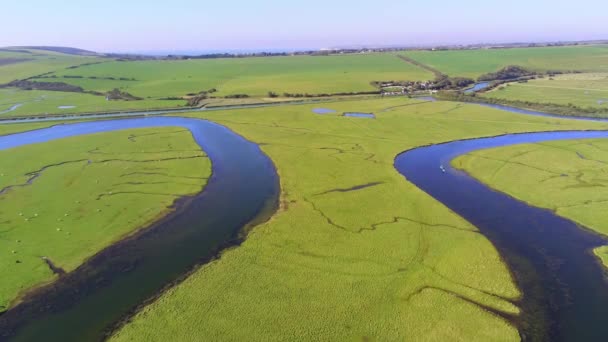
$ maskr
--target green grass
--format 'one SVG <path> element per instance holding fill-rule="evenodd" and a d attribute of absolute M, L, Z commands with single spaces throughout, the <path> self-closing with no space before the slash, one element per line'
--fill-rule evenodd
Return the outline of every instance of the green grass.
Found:
<path fill-rule="evenodd" d="M 16 116 L 22 116 L 55 114 L 106 112 L 132 110 L 156 109 L 165 108 L 172 108 L 185 106 L 186 102 L 182 100 L 151 100 L 129 101 L 117 100 L 107 101 L 105 97 L 82 93 L 48 91 L 30 90 L 30 91 L 13 88 L 0 89 L 0 112 L 5 112 L 0 114 L 0 118 L 8 118 Z M 6 111 L 11 107 L 18 104 L 22 105 L 16 109 L 11 111 Z M 61 109 L 60 106 L 74 106 L 74 108 Z"/>
<path fill-rule="evenodd" d="M 68 272 L 73 270 L 85 260 L 112 243 L 166 214 L 170 205 L 179 197 L 200 191 L 211 172 L 210 163 L 187 130 L 171 127 L 159 129 L 139 129 L 63 139 L 43 144 L 36 144 L 0 151 L 0 239 L 0 272 L 3 276 L 0 282 L 0 309 L 6 309 L 19 294 L 35 286 L 56 279 L 42 257 L 47 257 L 57 266 Z M 43 124 L 0 126 L 0 133 L 8 133 L 6 128 L 27 130 L 37 128 Z"/>
<path fill-rule="evenodd" d="M 0 58 L 34 58 L 32 61 L 0 66 L 0 83 L 52 71 L 57 78 L 40 78 L 34 80 L 48 82 L 63 82 L 82 87 L 87 90 L 104 93 L 115 88 L 143 98 L 143 101 L 105 101 L 104 97 L 84 94 L 55 92 L 16 92 L 12 90 L 0 90 L 0 112 L 10 107 L 9 103 L 27 103 L 15 111 L 1 116 L 114 111 L 122 110 L 171 108 L 185 105 L 185 100 L 161 100 L 170 97 L 180 97 L 214 88 L 219 89 L 213 96 L 221 97 L 237 94 L 248 94 L 254 102 L 265 101 L 269 91 L 277 93 L 307 93 L 312 94 L 374 91 L 371 81 L 394 80 L 428 80 L 434 77 L 432 73 L 399 59 L 394 53 L 320 56 L 302 56 L 166 61 L 140 61 L 122 62 L 92 57 L 74 56 L 42 51 L 32 53 L 0 52 Z M 608 72 L 608 45 L 595 46 L 445 51 L 408 51 L 402 53 L 452 76 L 465 76 L 476 77 L 484 73 L 495 71 L 507 65 L 514 64 L 538 70 L 554 69 Z M 553 90 L 555 100 L 577 103 L 578 95 L 571 95 L 566 91 Z M 97 61 L 105 63 L 84 66 L 74 69 L 65 69 L 69 66 Z M 57 109 L 63 105 L 76 105 L 74 109 Z M 37 102 L 44 93 L 50 99 Z M 81 76 L 85 78 L 64 78 L 64 76 Z M 534 97 L 534 95 L 520 94 L 524 97 Z M 604 93 L 590 92 L 593 96 Z M 103 79 L 110 77 L 116 80 Z"/>
<path fill-rule="evenodd" d="M 555 70 L 597 72 L 608 72 L 608 45 L 596 45 L 592 46 L 577 46 L 530 48 L 498 49 L 466 50 L 438 51 L 409 51 L 404 54 L 422 63 L 437 69 L 451 76 L 458 76 L 476 78 L 484 73 L 493 72 L 509 65 L 516 65 L 538 71 Z"/>
<path fill-rule="evenodd" d="M 41 122 L 39 123 L 25 123 L 3 124 L 0 125 L 0 136 L 5 135 L 22 132 L 32 130 L 48 127 L 57 123 L 49 122 Z"/>
<path fill-rule="evenodd" d="M 553 104 L 566 105 L 571 104 L 585 108 L 608 108 L 608 73 L 588 73 L 584 74 L 578 74 L 556 75 L 553 79 L 547 78 L 532 80 L 526 83 L 510 83 L 483 94 L 480 96 L 491 98 L 506 100 L 526 101 L 545 104 Z"/>
<path fill-rule="evenodd" d="M 113 62 L 57 72 L 58 79 L 43 79 L 47 81 L 59 81 L 81 86 L 87 90 L 106 91 L 117 88 L 144 98 L 155 98 L 179 96 L 215 88 L 219 91 L 216 95 L 245 94 L 258 97 L 266 96 L 270 90 L 279 93 L 308 93 L 312 94 L 327 93 L 371 91 L 376 89 L 369 82 L 385 80 L 425 80 L 434 78 L 431 73 L 403 61 L 391 54 L 365 54 L 361 55 L 309 56 L 195 60 Z M 81 79 L 66 79 L 60 77 L 70 75 L 135 79 L 136 81 Z"/>
<path fill-rule="evenodd" d="M 608 179 L 605 175 L 608 170 L 608 141 L 604 139 L 588 139 L 527 144 L 479 151 L 458 158 L 454 164 L 492 187 L 538 207 L 551 209 L 561 216 L 570 219 L 603 235 L 608 235 L 608 202 L 606 202 Z M 608 267 L 608 247 L 597 248 L 596 253 Z"/>
<path fill-rule="evenodd" d="M 603 247 L 596 248 L 594 251 L 594 252 L 598 257 L 604 265 L 608 266 L 608 246 L 601 246 Z"/>
<path fill-rule="evenodd" d="M 63 65 L 54 75 L 59 77 L 33 79 L 42 82 L 63 82 L 82 87 L 86 90 L 104 93 L 115 88 L 143 98 L 139 101 L 106 101 L 105 97 L 81 93 L 49 91 L 29 91 L 12 88 L 0 89 L 0 118 L 6 117 L 52 114 L 85 113 L 171 108 L 186 106 L 186 100 L 164 100 L 169 97 L 179 97 L 213 88 L 219 89 L 213 96 L 220 97 L 233 94 L 249 94 L 251 99 L 210 99 L 204 102 L 212 105 L 270 102 L 285 100 L 268 98 L 268 91 L 312 94 L 374 91 L 371 81 L 386 80 L 408 80 L 429 79 L 433 77 L 431 73 L 407 63 L 390 54 L 364 54 L 360 55 L 344 55 L 317 57 L 303 56 L 201 60 L 109 62 L 84 66 L 74 69 L 65 69 Z M 60 54 L 51 53 L 38 60 L 4 66 L 8 67 L 20 65 L 31 71 L 28 76 L 57 68 L 49 65 L 49 58 L 70 59 L 69 64 L 82 64 L 71 60 L 77 58 L 93 61 L 103 61 L 98 58 L 65 56 Z M 10 80 L 26 76 L 20 72 L 6 69 L 6 75 Z M 62 78 L 67 75 L 80 75 L 86 78 Z M 21 53 L 0 52 L 6 55 L 28 55 Z M 7 111 L 12 105 L 21 104 L 16 110 Z M 98 79 L 111 76 L 117 80 Z M 75 106 L 61 110 L 60 106 Z M 99 77 L 94 80 L 87 77 Z M 118 80 L 122 78 L 135 80 Z"/>
<path fill-rule="evenodd" d="M 14 80 L 27 78 L 49 72 L 64 70 L 68 67 L 93 62 L 104 61 L 104 58 L 77 56 L 57 53 L 48 51 L 28 50 L 31 53 L 16 52 L 0 51 L 0 60 L 4 58 L 20 58 L 29 59 L 28 61 L 17 63 L 4 65 L 0 65 L 0 84 L 8 83 Z"/>
<path fill-rule="evenodd" d="M 114 337 L 114 341 L 186 341 L 204 337 L 209 340 L 262 340 L 266 341 L 311 340 L 481 340 L 519 340 L 518 332 L 505 321 L 484 309 L 489 308 L 515 315 L 519 309 L 509 302 L 520 294 L 493 245 L 471 225 L 407 181 L 393 167 L 394 157 L 401 151 L 432 143 L 512 132 L 594 128 L 608 128 L 607 124 L 511 114 L 478 106 L 446 102 L 422 103 L 405 99 L 342 102 L 322 105 L 338 111 L 335 115 L 315 115 L 310 105 L 191 114 L 219 122 L 260 145 L 274 162 L 281 178 L 281 209 L 270 221 L 253 229 L 243 244 L 224 253 L 221 258 L 201 268 L 181 284 L 171 289 L 157 301 L 144 309 Z M 339 117 L 343 111 L 375 112 L 377 120 Z M 333 191 L 370 183 L 377 185 L 346 192 Z"/>
<path fill-rule="evenodd" d="M 119 100 L 107 101 L 105 97 L 82 93 L 33 90 L 29 91 L 12 88 L 0 89 L 0 119 L 8 119 L 14 117 L 25 117 L 32 116 L 89 113 L 100 113 L 134 111 L 141 111 L 159 109 L 187 108 L 186 100 L 166 100 L 148 99 L 136 101 L 129 101 Z M 204 100 L 199 104 L 210 108 L 220 106 L 233 106 L 237 105 L 273 103 L 299 100 L 288 98 L 254 98 L 232 99 L 217 98 Z M 58 108 L 61 106 L 72 106 L 75 108 Z M 15 105 L 21 105 L 13 110 L 8 110 Z"/>

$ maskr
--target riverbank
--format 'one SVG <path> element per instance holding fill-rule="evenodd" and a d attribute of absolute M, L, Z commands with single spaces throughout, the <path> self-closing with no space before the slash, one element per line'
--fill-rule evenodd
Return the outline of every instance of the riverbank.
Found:
<path fill-rule="evenodd" d="M 180 126 L 191 131 L 197 141 L 207 152 L 213 164 L 214 171 L 204 192 L 181 204 L 176 205 L 176 210 L 132 238 L 121 241 L 100 253 L 79 268 L 31 295 L 22 303 L 0 317 L 0 325 L 3 336 L 9 335 L 14 340 L 28 340 L 42 337 L 63 340 L 99 339 L 105 331 L 147 299 L 154 296 L 168 284 L 186 274 L 198 263 L 214 256 L 223 248 L 238 240 L 238 234 L 242 227 L 259 214 L 270 215 L 273 207 L 272 195 L 278 185 L 272 171 L 272 164 L 259 151 L 256 146 L 233 134 L 220 126 L 199 120 L 172 118 L 148 118 L 54 126 L 47 130 L 25 133 L 28 139 L 46 141 L 67 135 L 89 134 L 100 131 L 146 127 Z M 241 163 L 269 173 L 257 175 L 250 173 L 246 175 L 229 171 L 245 168 Z M 239 197 L 238 201 L 230 196 L 218 195 L 227 192 Z M 241 203 L 250 203 L 250 207 L 244 208 Z M 16 139 L 14 135 L 5 138 Z M 217 229 L 218 224 L 225 229 Z"/>
<path fill-rule="evenodd" d="M 0 155 L 3 162 L 0 179 L 0 200 L 4 203 L 1 215 L 3 248 L 11 255 L 3 258 L 1 267 L 7 276 L 0 292 L 0 305 L 7 309 L 13 306 L 34 287 L 54 281 L 58 278 L 52 268 L 42 267 L 49 262 L 66 272 L 71 272 L 97 252 L 151 224 L 169 212 L 175 200 L 201 191 L 211 173 L 211 165 L 204 152 L 200 151 L 188 131 L 169 127 L 157 130 L 141 129 L 68 138 L 53 142 L 2 149 Z M 0 145 L 5 141 L 18 138 L 0 137 Z"/>
<path fill-rule="evenodd" d="M 221 259 L 205 266 L 140 312 L 114 336 L 114 340 L 188 340 L 196 336 L 206 336 L 210 339 L 250 339 L 285 340 L 299 336 L 321 336 L 328 339 L 361 338 L 393 339 L 458 338 L 466 340 L 519 339 L 519 332 L 508 317 L 518 316 L 520 294 L 508 269 L 494 247 L 477 229 L 402 177 L 392 166 L 395 155 L 409 148 L 452 140 L 514 132 L 608 127 L 606 124 L 512 114 L 479 106 L 446 102 L 423 102 L 398 98 L 360 102 L 339 102 L 326 107 L 339 113 L 355 111 L 377 113 L 375 120 L 313 114 L 314 105 L 189 114 L 218 121 L 261 145 L 263 150 L 273 159 L 282 179 L 281 211 L 270 221 L 254 230 L 240 247 L 224 254 Z M 164 330 L 153 329 L 161 323 Z"/>
<path fill-rule="evenodd" d="M 453 158 L 469 153 L 481 154 L 480 149 L 532 142 L 545 143 L 552 140 L 586 138 L 608 138 L 608 131 L 583 131 L 579 132 L 550 132 L 504 135 L 495 137 L 456 141 L 412 150 L 400 155 L 396 160 L 396 166 L 404 176 L 479 228 L 495 245 L 509 264 L 524 295 L 521 305 L 523 312 L 518 319 L 522 338 L 536 340 L 571 340 L 578 337 L 587 340 L 601 340 L 608 336 L 608 330 L 603 329 L 596 318 L 605 316 L 608 312 L 608 287 L 605 281 L 603 268 L 587 250 L 605 245 L 608 240 L 580 228 L 576 223 L 559 217 L 550 211 L 529 206 L 512 197 L 495 191 L 478 181 L 449 167 Z M 518 188 L 530 190 L 528 180 L 517 177 Z M 445 171 L 440 170 L 437 165 L 445 165 Z M 542 194 L 547 200 L 552 199 L 550 195 Z M 546 159 L 539 159 L 538 163 L 547 163 Z M 553 267 L 558 262 L 561 267 Z"/>
<path fill-rule="evenodd" d="M 602 177 L 608 157 L 605 148 L 607 144 L 605 140 L 586 139 L 584 140 L 568 140 L 539 144 L 526 144 L 510 147 L 496 148 L 468 154 L 460 157 L 454 161 L 456 166 L 489 186 L 532 205 L 552 210 L 557 215 L 572 220 L 581 226 L 608 237 L 606 210 L 603 206 L 604 184 Z M 601 258 L 606 247 L 595 248 L 593 252 Z M 517 181 L 507 175 L 519 174 Z M 606 260 L 602 260 L 607 267 Z"/>
<path fill-rule="evenodd" d="M 564 117 L 599 118 L 608 118 L 608 107 L 604 108 L 583 108 L 575 106 L 566 106 L 557 104 L 545 103 L 539 103 L 527 101 L 512 100 L 508 100 L 501 98 L 490 98 L 477 95 L 473 96 L 457 93 L 451 93 L 443 92 L 436 95 L 437 98 L 441 100 L 469 103 L 475 103 L 493 105 L 501 105 L 525 109 L 538 112 L 564 116 Z"/>
<path fill-rule="evenodd" d="M 130 110 L 111 112 L 94 112 L 88 113 L 66 114 L 36 115 L 18 116 L 6 118 L 0 118 L 0 125 L 5 124 L 25 123 L 51 121 L 91 120 L 95 119 L 154 116 L 201 111 L 218 111 L 269 107 L 289 105 L 303 105 L 313 103 L 327 103 L 343 101 L 367 100 L 380 97 L 379 95 L 355 95 L 357 96 L 337 97 L 328 97 L 299 100 L 291 100 L 264 102 L 256 102 L 245 104 L 223 105 L 210 105 L 201 107 L 175 108 L 164 109 Z"/>

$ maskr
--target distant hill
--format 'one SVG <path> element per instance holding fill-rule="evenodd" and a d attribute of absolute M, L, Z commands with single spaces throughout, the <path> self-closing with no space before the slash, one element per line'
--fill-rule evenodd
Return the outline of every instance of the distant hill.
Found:
<path fill-rule="evenodd" d="M 103 56 L 104 54 L 82 49 L 69 47 L 45 46 L 18 46 L 16 47 L 9 47 L 1 49 L 3 50 L 10 50 L 15 51 L 31 49 L 32 50 L 38 50 L 54 52 L 72 55 L 87 56 Z"/>

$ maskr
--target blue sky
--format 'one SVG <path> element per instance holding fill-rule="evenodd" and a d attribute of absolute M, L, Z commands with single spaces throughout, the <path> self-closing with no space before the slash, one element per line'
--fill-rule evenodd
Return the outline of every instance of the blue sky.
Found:
<path fill-rule="evenodd" d="M 60 1 L 38 0 L 7 1 L 2 4 L 0 46 L 27 45 L 55 45 L 79 47 L 99 51 L 163 51 L 246 50 L 316 48 L 355 45 L 414 45 L 459 43 L 566 40 L 608 39 L 608 0 L 505 0 L 501 1 L 483 0 L 416 0 L 363 1 L 325 0 L 290 1 L 204 0 L 106 0 L 102 1 L 64 0 Z"/>

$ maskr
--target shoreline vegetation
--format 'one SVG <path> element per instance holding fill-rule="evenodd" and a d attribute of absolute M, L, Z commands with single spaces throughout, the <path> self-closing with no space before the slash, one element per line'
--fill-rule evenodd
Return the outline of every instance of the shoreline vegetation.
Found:
<path fill-rule="evenodd" d="M 165 216 L 171 211 L 174 200 L 200 191 L 211 172 L 211 166 L 204 153 L 200 151 L 189 132 L 169 127 L 156 129 L 139 129 L 67 138 L 43 144 L 36 144 L 0 151 L 4 165 L 0 179 L 0 201 L 4 203 L 0 221 L 4 221 L 1 245 L 2 249 L 11 253 L 10 257 L 3 258 L 0 267 L 6 274 L 0 290 L 0 307 L 3 311 L 17 303 L 18 297 L 43 284 L 53 281 L 58 276 L 48 265 L 69 273 L 97 252 L 136 233 L 143 227 Z M 60 200 L 48 199 L 56 193 L 62 193 Z M 156 171 L 149 170 L 152 164 L 158 165 Z M 22 228 L 34 225 L 35 230 Z M 42 128 L 35 124 L 32 128 Z M 62 151 L 60 155 L 53 151 Z"/>
<path fill-rule="evenodd" d="M 408 147 L 424 145 L 435 132 L 435 116 L 451 109 L 451 117 L 462 120 L 449 121 L 453 132 L 456 126 L 490 125 L 502 133 L 508 120 L 534 122 L 538 124 L 534 129 L 561 129 L 565 126 L 604 127 L 595 123 L 580 123 L 557 119 L 547 123 L 545 118 L 523 117 L 495 110 L 465 105 L 455 107 L 453 103 L 420 103 L 413 107 L 394 107 L 412 100 L 394 98 L 389 100 L 371 100 L 368 104 L 342 102 L 332 106 L 338 113 L 354 109 L 380 113 L 378 120 L 361 124 L 358 118 L 342 122 L 335 116 L 306 115 L 306 107 L 283 107 L 279 110 L 248 110 L 246 116 L 242 112 L 193 113 L 188 115 L 216 121 L 257 142 L 274 161 L 280 175 L 283 190 L 281 210 L 267 223 L 255 229 L 241 247 L 227 252 L 218 260 L 204 267 L 141 311 L 125 326 L 113 336 L 113 340 L 178 338 L 187 339 L 196 336 L 226 337 L 226 331 L 235 339 L 259 335 L 261 329 L 272 322 L 271 312 L 283 312 L 280 328 L 272 333 L 264 329 L 264 336 L 272 341 L 288 337 L 295 328 L 298 335 L 320 331 L 355 338 L 363 336 L 412 338 L 442 333 L 429 327 L 435 324 L 449 325 L 462 338 L 509 336 L 515 340 L 520 335 L 508 325 L 500 328 L 489 321 L 484 326 L 497 328 L 494 333 L 470 330 L 461 317 L 497 317 L 486 311 L 466 313 L 455 307 L 449 295 L 442 295 L 445 284 L 414 285 L 421 279 L 429 280 L 417 266 L 417 261 L 406 261 L 408 272 L 392 274 L 390 265 L 399 259 L 397 250 L 385 246 L 382 261 L 367 250 L 386 238 L 398 241 L 404 254 L 403 244 L 413 244 L 414 236 L 397 238 L 394 234 L 406 234 L 421 222 L 426 227 L 428 217 L 405 203 L 421 205 L 434 217 L 432 225 L 468 228 L 439 218 L 439 208 L 430 209 L 424 195 L 415 190 L 396 173 L 386 169 L 396 155 Z M 441 274 L 448 269 L 431 261 L 442 236 L 456 238 L 451 229 L 439 229 L 436 236 L 429 230 L 421 228 L 428 243 L 422 264 L 434 265 Z M 380 331 L 371 326 L 362 327 L 356 319 L 384 316 L 384 328 Z M 422 303 L 434 303 L 438 301 L 445 305 L 444 318 L 434 317 Z M 347 177 L 340 170 L 347 168 L 355 170 L 362 160 L 367 160 L 365 170 Z M 301 164 L 322 162 L 324 168 L 311 174 Z M 391 208 L 379 208 L 370 200 L 380 195 Z M 408 298 L 407 305 L 395 307 L 388 298 Z M 150 328 L 162 321 L 167 331 L 159 335 Z M 431 120 L 419 134 L 414 134 L 410 125 L 422 124 Z M 362 205 L 374 217 L 362 218 L 358 213 Z M 399 135 L 401 124 L 410 127 L 410 136 Z M 329 297 L 342 305 L 314 305 L 321 300 L 326 304 Z M 323 241 L 332 241 L 332 251 L 317 245 Z M 512 131 L 530 131 L 532 127 L 514 125 Z M 430 324 L 414 323 L 414 316 L 427 320 Z M 297 298 L 287 295 L 286 288 L 301 294 Z M 338 312 L 345 302 L 351 315 Z M 502 296 L 513 303 L 520 294 Z M 455 316 L 460 316 L 458 328 L 450 323 Z M 238 317 L 239 324 L 219 317 Z M 472 278 L 460 275 L 460 282 L 465 284 Z M 471 251 L 471 243 L 466 234 L 462 236 Z M 180 320 L 172 319 L 176 309 L 180 312 Z M 346 128 L 350 133 L 336 136 L 337 132 Z M 382 108 L 390 105 L 393 110 L 383 113 Z M 488 113 L 498 122 L 488 123 Z M 410 283 L 407 290 L 396 285 Z M 392 311 L 390 318 L 379 312 Z M 400 330 L 398 326 L 408 326 L 407 332 Z M 302 138 L 292 139 L 296 132 Z M 366 135 L 355 134 L 362 129 Z M 503 273 L 494 271 L 493 277 Z M 340 202 L 340 211 L 334 207 Z M 469 262 L 477 259 L 470 255 Z M 492 254 L 485 251 L 485 258 Z M 459 267 L 450 267 L 455 272 Z"/>
<path fill-rule="evenodd" d="M 437 99 L 450 101 L 501 105 L 558 115 L 597 118 L 608 118 L 608 107 L 584 107 L 570 103 L 566 105 L 564 104 L 517 100 L 518 99 L 510 100 L 506 98 L 483 96 L 497 90 L 500 91 L 511 84 L 520 83 L 527 83 L 533 80 L 546 79 L 553 80 L 556 75 L 573 75 L 582 74 L 582 71 L 554 71 L 536 72 L 517 66 L 508 66 L 498 71 L 482 75 L 478 78 L 478 82 L 487 82 L 489 85 L 478 91 L 468 94 L 463 91 L 444 91 L 438 92 L 435 96 Z"/>
<path fill-rule="evenodd" d="M 603 237 L 608 237 L 607 213 L 606 206 L 599 198 L 601 191 L 589 192 L 591 188 L 605 186 L 603 180 L 597 176 L 605 173 L 605 166 L 608 161 L 608 142 L 604 139 L 578 139 L 576 140 L 560 140 L 546 143 L 526 144 L 488 149 L 462 155 L 451 162 L 454 167 L 465 172 L 489 187 L 495 189 L 524 202 L 530 205 L 548 209 L 560 216 L 580 224 L 581 228 Z M 592 251 L 602 265 L 608 269 L 608 246 L 599 246 Z M 522 191 L 521 182 L 512 182 L 512 178 L 500 176 L 507 173 L 523 175 L 526 182 L 526 191 Z"/>
<path fill-rule="evenodd" d="M 582 107 L 574 105 L 562 105 L 551 103 L 545 103 L 526 101 L 511 100 L 490 98 L 474 95 L 467 95 L 460 93 L 445 93 L 438 93 L 435 97 L 440 100 L 468 103 L 490 104 L 503 105 L 545 113 L 566 116 L 572 116 L 594 118 L 608 118 L 608 107 L 604 108 L 600 108 Z"/>

